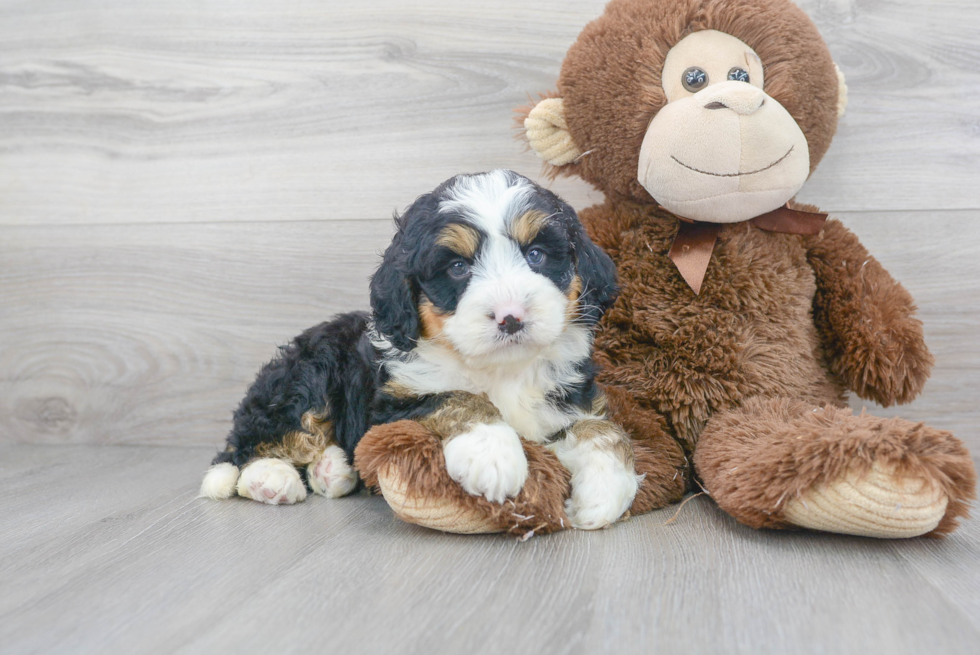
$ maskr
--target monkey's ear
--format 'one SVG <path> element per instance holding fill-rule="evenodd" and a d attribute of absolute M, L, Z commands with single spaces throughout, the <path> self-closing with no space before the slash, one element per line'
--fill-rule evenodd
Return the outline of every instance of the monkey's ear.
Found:
<path fill-rule="evenodd" d="M 838 118 L 842 117 L 845 112 L 848 100 L 848 91 L 843 73 L 835 63 L 834 65 L 838 83 L 838 91 L 837 112 Z"/>
<path fill-rule="evenodd" d="M 544 98 L 531 109 L 523 123 L 530 146 L 541 159 L 556 167 L 560 167 L 573 162 L 582 155 L 582 151 L 574 142 L 568 130 L 562 98 Z"/>
<path fill-rule="evenodd" d="M 370 299 L 377 331 L 401 351 L 408 351 L 414 349 L 420 333 L 415 291 L 407 274 L 407 255 L 403 247 L 404 235 L 403 231 L 404 219 L 401 219 L 395 236 L 391 244 L 385 252 L 381 264 L 370 280 Z"/>

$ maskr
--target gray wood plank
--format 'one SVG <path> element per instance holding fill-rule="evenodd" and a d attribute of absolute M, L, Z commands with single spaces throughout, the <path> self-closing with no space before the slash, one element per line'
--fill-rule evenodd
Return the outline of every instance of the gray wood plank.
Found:
<path fill-rule="evenodd" d="M 0 221 L 7 225 L 342 219 L 377 219 L 454 173 L 508 167 L 536 176 L 539 163 L 512 137 L 511 110 L 532 95 L 553 88 L 564 52 L 587 21 L 600 14 L 604 0 L 547 1 L 532 5 L 514 0 L 482 5 L 446 0 L 412 3 L 377 0 L 340 6 L 302 0 L 279 3 L 274 11 L 261 1 L 135 5 L 122 0 L 61 2 L 6 2 L 0 9 Z M 980 49 L 973 35 L 980 26 L 980 6 L 970 0 L 882 3 L 806 1 L 799 3 L 813 15 L 849 80 L 851 105 L 833 148 L 800 197 L 834 211 L 980 208 L 976 107 L 980 104 Z M 581 182 L 561 181 L 554 186 L 580 207 L 598 196 Z"/>
<path fill-rule="evenodd" d="M 977 121 L 980 92 L 980 46 L 975 37 L 980 25 L 980 5 L 972 0 L 866 2 L 861 0 L 794 0 L 813 18 L 847 80 L 849 104 L 827 156 L 800 194 L 800 199 L 832 211 L 877 211 L 899 209 L 980 209 L 980 125 Z"/>
<path fill-rule="evenodd" d="M 724 652 L 973 652 L 980 633 L 980 520 L 970 520 L 950 539 L 887 542 L 822 535 L 756 532 L 737 525 L 705 498 L 694 499 L 670 525 L 671 508 L 596 534 L 568 533 L 521 543 L 499 537 L 455 538 L 399 523 L 379 498 L 363 496 L 276 509 L 241 500 L 215 503 L 194 498 L 201 473 L 230 425 L 230 413 L 260 364 L 292 335 L 337 311 L 367 307 L 366 280 L 389 236 L 391 212 L 454 173 L 506 166 L 536 177 L 539 163 L 513 139 L 510 111 L 532 94 L 553 88 L 564 51 L 606 0 L 475 5 L 451 0 L 347 3 L 171 0 L 150 5 L 111 0 L 0 0 L 0 443 L 0 650 L 7 652 L 187 652 L 344 650 L 358 652 L 645 651 Z M 980 257 L 980 146 L 976 114 L 980 103 L 980 5 L 970 0 L 868 2 L 798 0 L 820 28 L 849 82 L 851 104 L 828 156 L 799 197 L 839 214 L 917 299 L 937 365 L 923 396 L 907 407 L 869 410 L 950 428 L 980 453 L 976 389 L 980 383 Z M 564 180 L 552 186 L 580 208 L 601 197 L 582 183 Z"/>
<path fill-rule="evenodd" d="M 230 414 L 259 368 L 291 336 L 337 312 L 367 308 L 367 279 L 390 235 L 391 220 L 175 225 L 0 227 L 0 416 L 0 441 L 38 441 L 46 443 L 127 443 L 218 446 L 230 427 Z M 980 265 L 975 245 L 980 239 L 980 213 L 957 212 L 848 213 L 839 215 L 916 298 L 937 365 L 923 395 L 909 406 L 884 410 L 855 398 L 854 407 L 921 420 L 955 432 L 980 452 L 979 417 L 975 391 L 980 384 Z"/>
<path fill-rule="evenodd" d="M 218 444 L 229 427 L 230 414 L 262 363 L 297 333 L 339 312 L 367 308 L 367 280 L 390 236 L 391 220 L 368 222 L 343 222 L 17 228 L 4 228 L 0 241 L 0 345 L 0 439 L 51 442 Z"/>
<path fill-rule="evenodd" d="M 28 510 L 8 505 L 12 488 L 44 466 L 52 496 L 37 499 L 36 535 L 0 536 L 1 640 L 5 652 L 299 652 L 313 649 L 377 653 L 524 652 L 579 653 L 607 651 L 914 653 L 929 649 L 968 654 L 980 636 L 975 614 L 980 528 L 976 519 L 946 540 L 889 542 L 815 534 L 758 532 L 737 525 L 704 497 L 691 501 L 670 525 L 671 508 L 595 533 L 571 532 L 519 542 L 502 536 L 464 537 L 436 533 L 395 521 L 380 497 L 357 496 L 332 502 L 318 497 L 293 507 L 270 507 L 243 500 L 216 502 L 193 498 L 206 455 L 201 449 L 19 445 L 5 449 L 0 495 L 3 520 Z M 43 553 L 16 562 L 31 545 L 43 542 Z M 88 477 L 64 478 L 70 468 L 93 471 Z M 88 502 L 63 502 L 77 494 Z"/>

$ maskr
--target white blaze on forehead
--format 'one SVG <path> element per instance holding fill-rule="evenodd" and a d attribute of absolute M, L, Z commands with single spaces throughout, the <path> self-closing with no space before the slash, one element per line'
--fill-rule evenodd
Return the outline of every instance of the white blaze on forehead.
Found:
<path fill-rule="evenodd" d="M 511 222 L 530 208 L 535 189 L 527 180 L 503 170 L 495 170 L 484 174 L 460 177 L 447 191 L 446 198 L 440 202 L 439 212 L 457 212 L 486 236 L 472 269 L 474 282 L 482 280 L 493 283 L 482 291 L 485 302 L 497 303 L 507 301 L 527 302 L 533 291 L 544 279 L 531 271 L 519 246 L 510 236 Z"/>
<path fill-rule="evenodd" d="M 522 214 L 527 207 L 534 192 L 532 185 L 525 179 L 501 170 L 495 170 L 487 173 L 459 178 L 452 187 L 447 190 L 445 199 L 440 202 L 439 211 L 443 213 L 454 211 L 460 213 L 470 222 L 489 236 L 505 235 L 513 218 Z"/>

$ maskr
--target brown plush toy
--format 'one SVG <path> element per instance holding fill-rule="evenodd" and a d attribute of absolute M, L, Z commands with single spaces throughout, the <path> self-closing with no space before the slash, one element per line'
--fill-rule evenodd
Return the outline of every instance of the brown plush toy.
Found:
<path fill-rule="evenodd" d="M 846 103 L 845 84 L 814 24 L 790 0 L 612 0 L 603 15 L 585 28 L 564 59 L 557 92 L 526 111 L 523 122 L 531 148 L 548 163 L 550 175 L 577 175 L 605 193 L 605 203 L 580 212 L 591 238 L 611 255 L 619 270 L 621 295 L 596 334 L 596 349 L 612 417 L 633 434 L 637 472 L 646 476 L 631 513 L 668 505 L 698 485 L 738 521 L 757 528 L 804 528 L 885 538 L 949 533 L 974 496 L 976 475 L 968 451 L 951 433 L 908 421 L 853 414 L 844 401 L 847 390 L 886 406 L 910 401 L 920 392 L 932 365 L 911 297 L 840 222 L 790 202 L 826 152 Z M 465 495 L 445 473 L 438 449 L 425 450 L 430 436 L 395 423 L 368 433 L 357 456 L 366 482 L 381 488 L 395 512 L 407 520 L 456 532 L 552 530 L 567 526 L 561 511 L 568 477 L 547 451 L 528 446 L 531 475 L 523 493 L 505 508 Z"/>

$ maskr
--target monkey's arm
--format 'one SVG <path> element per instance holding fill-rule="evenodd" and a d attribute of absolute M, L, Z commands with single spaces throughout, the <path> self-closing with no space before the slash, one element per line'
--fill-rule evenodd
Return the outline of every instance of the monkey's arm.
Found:
<path fill-rule="evenodd" d="M 929 375 L 934 359 L 925 345 L 921 321 L 914 317 L 916 309 L 911 296 L 840 222 L 831 219 L 819 235 L 806 238 L 809 262 L 815 272 L 817 288 L 813 308 L 814 320 L 832 372 L 860 397 L 876 401 L 883 406 L 909 402 L 917 396 Z"/>

